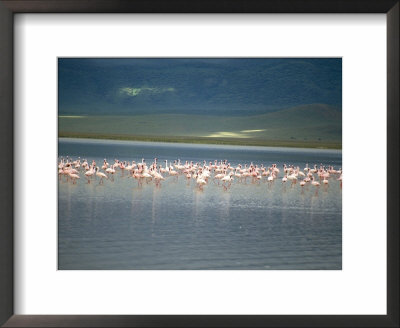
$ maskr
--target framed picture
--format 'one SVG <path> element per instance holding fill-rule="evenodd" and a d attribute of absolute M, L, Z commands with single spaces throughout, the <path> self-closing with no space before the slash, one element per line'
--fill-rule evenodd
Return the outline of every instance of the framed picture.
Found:
<path fill-rule="evenodd" d="M 1 1 L 1 55 L 2 146 L 5 164 L 2 174 L 1 265 L 1 324 L 8 326 L 198 326 L 398 326 L 398 181 L 389 173 L 398 171 L 399 2 L 357 1 L 344 4 L 332 1 L 302 3 L 294 1 L 258 3 L 248 2 L 186 4 L 181 1 L 139 3 L 135 1 L 74 3 L 66 1 Z M 58 175 L 52 166 L 56 153 Z M 342 188 L 342 166 L 346 173 Z"/>

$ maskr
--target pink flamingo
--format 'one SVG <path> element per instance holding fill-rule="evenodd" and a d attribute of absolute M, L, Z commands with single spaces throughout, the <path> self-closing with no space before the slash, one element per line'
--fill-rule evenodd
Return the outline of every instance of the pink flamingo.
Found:
<path fill-rule="evenodd" d="M 73 184 L 74 184 L 76 183 L 76 179 L 79 179 L 80 178 L 79 175 L 69 172 L 68 174 L 70 178 L 71 177 Z"/>
<path fill-rule="evenodd" d="M 172 176 L 176 177 L 177 180 L 178 178 L 178 172 L 174 170 L 173 169 L 170 165 L 169 171 L 169 175 Z"/>
<path fill-rule="evenodd" d="M 221 180 L 223 183 L 225 188 L 226 188 L 225 183 L 225 182 L 229 182 L 229 186 L 228 184 L 229 188 L 231 185 L 232 180 L 233 182 L 233 176 L 232 178 L 233 172 L 230 172 L 228 175 L 224 176 Z"/>
<path fill-rule="evenodd" d="M 320 183 L 313 178 L 315 177 L 312 177 L 311 184 L 316 187 L 319 187 L 320 185 Z"/>
<path fill-rule="evenodd" d="M 104 178 L 108 179 L 107 175 L 102 172 L 99 172 L 99 167 L 96 167 L 96 177 L 97 175 L 100 179 L 99 184 L 103 184 L 104 183 L 103 180 Z"/>
<path fill-rule="evenodd" d="M 95 171 L 94 171 L 93 167 L 89 167 L 91 168 L 89 170 L 85 172 L 85 175 L 87 179 L 88 183 L 90 183 L 90 178 L 94 175 Z"/>
<path fill-rule="evenodd" d="M 196 182 L 199 188 L 199 189 L 203 190 L 203 186 L 206 185 L 207 182 L 200 176 L 198 176 Z"/>

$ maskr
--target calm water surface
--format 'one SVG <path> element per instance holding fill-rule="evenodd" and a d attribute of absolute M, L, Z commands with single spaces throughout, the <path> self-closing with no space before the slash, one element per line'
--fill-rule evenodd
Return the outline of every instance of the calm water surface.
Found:
<path fill-rule="evenodd" d="M 289 183 L 283 184 L 279 178 L 271 184 L 264 180 L 259 183 L 234 181 L 228 190 L 210 180 L 202 192 L 197 188 L 193 179 L 189 183 L 182 175 L 177 179 L 169 176 L 158 189 L 152 182 L 139 187 L 135 180 L 118 170 L 113 181 L 107 180 L 101 186 L 96 179 L 89 185 L 83 177 L 74 184 L 63 179 L 59 180 L 58 233 L 58 269 L 152 269 L 250 270 L 255 269 L 269 270 L 342 269 L 342 193 L 338 180 L 330 179 L 329 186 L 321 186 L 318 190 L 310 185 L 303 188 Z M 276 163 L 281 170 L 284 163 L 304 168 L 306 163 L 332 165 L 337 169 L 342 165 L 342 151 L 330 150 L 179 144 L 67 139 L 59 139 L 59 156 L 95 160 L 100 167 L 105 157 L 111 165 L 115 159 L 140 162 L 143 157 L 150 164 L 156 156 L 161 164 L 166 160 L 212 161 L 226 159 L 233 165 L 251 163 L 267 166 Z"/>

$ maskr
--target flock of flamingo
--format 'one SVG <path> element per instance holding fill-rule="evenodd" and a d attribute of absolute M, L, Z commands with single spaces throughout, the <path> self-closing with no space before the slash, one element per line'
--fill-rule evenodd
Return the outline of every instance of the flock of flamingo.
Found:
<path fill-rule="evenodd" d="M 156 157 L 149 166 L 143 158 L 140 163 L 116 160 L 110 165 L 105 158 L 100 168 L 93 159 L 91 163 L 84 159 L 78 158 L 74 160 L 68 157 L 62 157 L 58 163 L 58 173 L 60 181 L 64 176 L 66 181 L 75 184 L 82 176 L 89 185 L 95 179 L 100 184 L 104 184 L 104 180 L 114 181 L 114 177 L 119 170 L 121 177 L 129 177 L 137 180 L 138 186 L 142 186 L 143 182 L 154 183 L 157 187 L 161 187 L 161 182 L 169 177 L 176 180 L 181 176 L 189 182 L 194 180 L 196 185 L 201 191 L 211 181 L 220 184 L 226 190 L 230 187 L 234 179 L 240 183 L 247 183 L 248 179 L 253 183 L 264 181 L 271 184 L 280 179 L 282 184 L 289 183 L 293 186 L 299 181 L 299 185 L 303 187 L 309 184 L 317 188 L 321 185 L 328 186 L 330 180 L 339 180 L 342 188 L 342 168 L 336 170 L 333 166 L 315 165 L 311 167 L 307 164 L 303 170 L 298 166 L 284 164 L 281 170 L 274 163 L 270 166 L 248 164 L 233 166 L 225 160 L 210 162 L 199 162 L 187 161 L 183 164 L 180 159 L 173 162 L 164 161 L 166 165 L 160 165 Z"/>

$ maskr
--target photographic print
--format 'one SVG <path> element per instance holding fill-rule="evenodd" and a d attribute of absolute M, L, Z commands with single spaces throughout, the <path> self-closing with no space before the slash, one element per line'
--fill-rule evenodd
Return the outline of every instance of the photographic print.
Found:
<path fill-rule="evenodd" d="M 58 58 L 58 270 L 342 270 L 342 58 Z"/>

